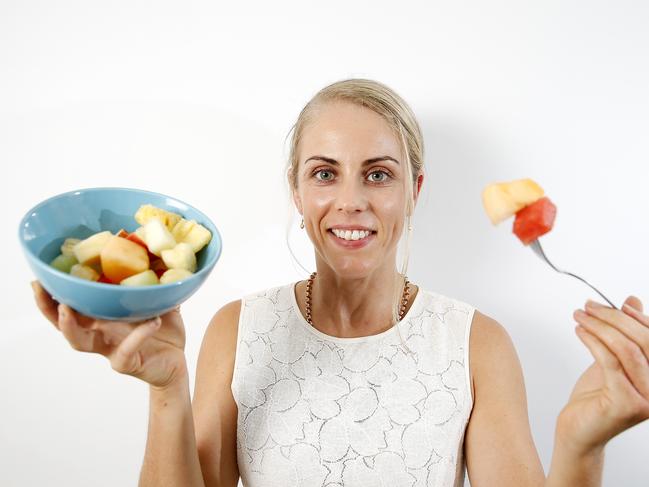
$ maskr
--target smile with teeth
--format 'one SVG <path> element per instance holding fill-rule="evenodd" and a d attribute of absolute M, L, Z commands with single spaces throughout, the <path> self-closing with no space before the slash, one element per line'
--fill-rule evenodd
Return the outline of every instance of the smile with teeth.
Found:
<path fill-rule="evenodd" d="M 331 229 L 332 233 L 333 233 L 339 238 L 346 240 L 360 240 L 375 232 L 370 231 L 358 230 L 346 230 L 346 231 L 335 229 Z"/>

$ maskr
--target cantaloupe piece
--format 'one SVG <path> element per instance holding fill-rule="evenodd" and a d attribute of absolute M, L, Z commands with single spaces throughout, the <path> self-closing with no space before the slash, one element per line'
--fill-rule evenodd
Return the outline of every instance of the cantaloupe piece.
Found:
<path fill-rule="evenodd" d="M 148 254 L 145 248 L 125 238 L 116 236 L 112 236 L 108 243 L 103 248 L 101 254 L 101 267 L 106 277 L 113 282 L 119 282 L 131 276 L 145 271 L 149 269 L 149 259 Z"/>

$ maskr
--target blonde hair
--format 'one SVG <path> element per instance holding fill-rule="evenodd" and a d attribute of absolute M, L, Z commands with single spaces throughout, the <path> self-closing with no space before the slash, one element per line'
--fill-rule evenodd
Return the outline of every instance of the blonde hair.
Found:
<path fill-rule="evenodd" d="M 403 151 L 406 157 L 404 185 L 406 196 L 406 203 L 404 211 L 404 224 L 399 243 L 405 238 L 405 252 L 400 272 L 396 279 L 392 310 L 392 324 L 397 324 L 401 307 L 401 297 L 409 260 L 411 219 L 414 211 L 414 192 L 413 187 L 424 168 L 423 139 L 419 125 L 410 107 L 397 93 L 385 85 L 374 80 L 354 78 L 338 81 L 327 86 L 316 93 L 301 111 L 296 122 L 289 132 L 290 140 L 290 150 L 286 168 L 286 174 L 289 187 L 289 196 L 297 187 L 298 181 L 297 177 L 299 166 L 298 149 L 305 128 L 317 114 L 317 108 L 328 102 L 337 101 L 344 101 L 368 108 L 383 117 L 401 141 Z M 295 259 L 288 240 L 291 224 L 290 220 L 286 234 L 287 245 Z M 292 200 L 289 204 L 292 214 Z"/>

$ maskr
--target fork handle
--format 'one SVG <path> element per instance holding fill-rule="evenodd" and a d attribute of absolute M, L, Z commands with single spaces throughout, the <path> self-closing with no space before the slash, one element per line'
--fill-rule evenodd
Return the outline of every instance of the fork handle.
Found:
<path fill-rule="evenodd" d="M 613 309 L 618 309 L 606 296 L 593 286 L 582 278 L 576 275 L 569 272 L 563 271 L 559 271 L 561 272 L 576 278 L 580 280 L 586 284 L 599 294 Z"/>

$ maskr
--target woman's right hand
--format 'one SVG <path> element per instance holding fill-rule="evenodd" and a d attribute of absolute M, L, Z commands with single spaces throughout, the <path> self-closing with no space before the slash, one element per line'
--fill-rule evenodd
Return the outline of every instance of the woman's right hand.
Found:
<path fill-rule="evenodd" d="M 109 360 L 113 369 L 120 373 L 136 377 L 156 388 L 164 389 L 183 379 L 187 372 L 184 350 L 185 342 L 185 332 L 183 320 L 178 308 L 151 320 L 139 323 L 131 323 L 96 319 L 82 315 L 65 304 L 59 304 L 42 286 L 38 281 L 32 281 L 36 304 L 42 313 L 64 335 L 74 350 L 101 354 Z"/>

